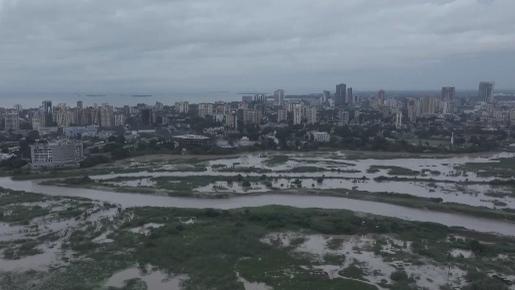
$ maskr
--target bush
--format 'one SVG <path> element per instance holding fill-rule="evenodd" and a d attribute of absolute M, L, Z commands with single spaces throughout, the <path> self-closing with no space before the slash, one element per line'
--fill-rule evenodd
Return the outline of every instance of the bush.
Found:
<path fill-rule="evenodd" d="M 399 282 L 400 281 L 407 281 L 409 279 L 407 273 L 404 271 L 400 270 L 392 273 L 390 277 L 393 281 Z"/>
<path fill-rule="evenodd" d="M 103 155 L 94 155 L 96 156 L 91 156 L 87 158 L 80 162 L 80 167 L 83 168 L 91 167 L 99 164 L 106 163 L 110 162 L 110 159 L 107 157 Z"/>
<path fill-rule="evenodd" d="M 485 246 L 478 241 L 476 240 L 471 240 L 469 243 L 469 247 L 472 252 L 476 255 L 478 256 L 485 252 L 486 248 Z"/>

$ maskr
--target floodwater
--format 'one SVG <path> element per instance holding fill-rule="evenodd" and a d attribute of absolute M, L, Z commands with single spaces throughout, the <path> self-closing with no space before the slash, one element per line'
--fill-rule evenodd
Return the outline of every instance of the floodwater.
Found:
<path fill-rule="evenodd" d="M 147 265 L 144 273 L 137 267 L 132 267 L 121 271 L 116 273 L 109 278 L 105 284 L 105 288 L 114 287 L 121 288 L 125 285 L 128 280 L 135 279 L 139 279 L 146 283 L 147 289 L 156 290 L 178 290 L 182 289 L 181 284 L 187 277 L 186 275 L 182 275 L 172 276 L 168 274 L 158 270 L 153 270 L 151 266 Z"/>
<path fill-rule="evenodd" d="M 246 207 L 257 207 L 271 205 L 280 205 L 301 208 L 342 209 L 403 219 L 413 221 L 432 222 L 450 226 L 462 227 L 481 232 L 495 233 L 504 235 L 515 236 L 515 223 L 457 214 L 437 212 L 369 201 L 349 199 L 341 197 L 275 194 L 232 197 L 225 199 L 203 199 L 163 196 L 144 194 L 115 192 L 91 189 L 71 188 L 38 184 L 35 180 L 15 181 L 8 177 L 0 177 L 0 187 L 57 196 L 65 196 L 82 197 L 117 204 L 123 207 L 140 207 L 144 206 L 163 207 L 193 208 L 202 209 L 208 208 L 223 209 L 232 209 Z"/>
<path fill-rule="evenodd" d="M 264 283 L 258 282 L 250 282 L 242 277 L 241 276 L 237 271 L 236 273 L 239 283 L 240 281 L 243 285 L 245 290 L 273 290 L 273 288 L 269 286 Z"/>
<path fill-rule="evenodd" d="M 60 243 L 57 243 L 51 247 L 46 246 L 46 245 L 38 247 L 41 251 L 41 253 L 16 259 L 8 259 L 0 258 L 0 271 L 21 271 L 30 269 L 33 270 L 46 270 L 50 265 L 55 264 L 57 265 L 61 263 L 60 261 L 61 256 L 65 256 L 61 251 L 61 247 Z"/>
<path fill-rule="evenodd" d="M 466 182 L 488 182 L 500 178 L 479 176 L 474 172 L 463 172 L 457 168 L 469 162 L 479 163 L 498 162 L 499 158 L 512 158 L 514 153 L 488 153 L 477 155 L 460 155 L 448 158 L 408 158 L 348 160 L 342 152 L 333 152 L 303 153 L 287 154 L 287 161 L 274 164 L 268 162 L 276 153 L 265 153 L 245 154 L 239 157 L 212 160 L 205 163 L 206 171 L 167 171 L 171 165 L 165 164 L 144 168 L 137 172 L 104 174 L 91 176 L 92 179 L 112 184 L 111 179 L 119 177 L 136 179 L 115 184 L 138 187 L 143 185 L 154 186 L 151 178 L 162 177 L 215 176 L 221 179 L 240 175 L 255 177 L 266 176 L 272 179 L 270 188 L 263 183 L 254 182 L 252 188 L 244 188 L 238 183 L 229 184 L 223 181 L 217 181 L 205 186 L 197 187 L 195 191 L 203 193 L 210 192 L 246 194 L 244 193 L 259 193 L 291 188 L 291 182 L 298 178 L 303 188 L 318 189 L 352 189 L 371 192 L 389 192 L 407 194 L 422 197 L 439 198 L 443 201 L 492 208 L 504 208 L 515 209 L 515 201 L 509 188 L 484 184 L 471 184 Z M 418 175 L 405 177 L 416 177 L 418 181 L 396 181 L 392 180 L 378 181 L 374 178 L 385 176 L 392 177 L 385 168 L 372 172 L 368 170 L 373 166 L 400 167 L 418 172 Z M 296 169 L 308 167 L 317 171 L 295 172 Z M 324 177 L 322 182 L 316 182 L 319 177 Z M 495 197 L 487 196 L 493 192 Z M 361 180 L 365 175 L 368 180 Z"/>
<path fill-rule="evenodd" d="M 63 246 L 70 237 L 74 230 L 83 228 L 89 225 L 99 226 L 105 219 L 109 219 L 117 213 L 117 208 L 105 209 L 101 203 L 92 203 L 80 217 L 60 217 L 59 213 L 70 205 L 69 200 L 64 198 L 58 202 L 54 201 L 18 203 L 27 206 L 38 204 L 49 210 L 48 215 L 32 218 L 28 224 L 4 223 L 0 223 L 0 241 L 4 243 L 10 248 L 14 249 L 25 241 L 32 241 L 38 243 L 34 247 L 39 253 L 10 257 L 5 255 L 5 250 L 0 250 L 0 272 L 8 271 L 6 272 L 16 271 L 23 272 L 31 270 L 46 271 L 51 268 L 63 266 L 68 260 L 73 258 L 73 252 L 68 250 Z M 106 242 L 108 241 L 101 241 L 102 237 L 100 237 L 98 242 Z M 56 238 L 49 238 L 51 236 Z"/>
<path fill-rule="evenodd" d="M 376 236 L 372 235 L 362 236 L 338 236 L 308 235 L 293 232 L 271 233 L 264 237 L 261 241 L 267 244 L 283 247 L 289 247 L 292 239 L 301 237 L 305 240 L 295 248 L 294 252 L 305 253 L 320 265 L 312 266 L 313 268 L 321 270 L 326 273 L 330 279 L 341 278 L 349 278 L 342 275 L 340 271 L 356 263 L 363 271 L 368 283 L 380 289 L 387 289 L 378 285 L 384 280 L 391 283 L 390 275 L 400 268 L 404 269 L 409 276 L 415 277 L 417 286 L 423 289 L 438 289 L 444 285 L 450 284 L 455 289 L 461 289 L 465 282 L 464 277 L 466 272 L 457 267 L 448 267 L 444 265 L 435 265 L 428 260 L 421 264 L 416 264 L 403 260 L 403 253 L 411 254 L 411 242 L 398 240 L 387 236 Z M 381 253 L 395 257 L 393 260 L 385 260 L 382 254 L 378 254 L 374 250 L 377 238 L 386 238 L 386 244 L 381 246 Z M 344 257 L 344 261 L 335 262 L 331 264 L 323 265 L 324 257 L 328 254 Z M 337 248 L 329 249 L 327 245 L 334 238 L 340 239 L 341 243 Z M 279 241 L 278 246 L 274 241 Z"/>
<path fill-rule="evenodd" d="M 472 206 L 482 206 L 490 208 L 508 208 L 515 209 L 515 199 L 509 196 L 506 190 L 499 187 L 493 188 L 487 184 L 458 184 L 439 182 L 430 183 L 426 182 L 404 181 L 393 181 L 377 182 L 373 180 L 355 180 L 336 178 L 325 178 L 320 182 L 313 178 L 299 178 L 301 188 L 310 189 L 319 189 L 323 190 L 332 189 L 351 189 L 370 192 L 390 192 L 408 194 L 419 197 L 441 198 L 443 202 L 448 202 L 464 204 Z M 206 193 L 234 193 L 238 194 L 253 193 L 264 193 L 272 191 L 291 189 L 298 187 L 293 183 L 298 179 L 294 178 L 273 178 L 270 182 L 272 187 L 268 187 L 262 182 L 251 182 L 251 186 L 247 188 L 236 182 L 218 181 L 212 183 L 208 185 L 195 188 L 195 192 Z M 499 193 L 506 193 L 506 196 L 491 197 L 486 194 L 492 191 Z M 502 201 L 502 205 L 497 204 Z"/>

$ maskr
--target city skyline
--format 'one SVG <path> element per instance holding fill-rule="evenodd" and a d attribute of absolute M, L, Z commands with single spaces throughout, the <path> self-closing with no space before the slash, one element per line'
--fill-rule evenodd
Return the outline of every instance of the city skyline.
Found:
<path fill-rule="evenodd" d="M 177 102 L 188 101 L 193 104 L 203 103 L 224 102 L 237 102 L 241 101 L 244 95 L 250 96 L 253 94 L 238 92 L 229 93 L 225 92 L 225 94 L 216 93 L 212 95 L 206 94 L 201 94 L 197 95 L 192 99 L 190 94 L 161 94 L 140 96 L 136 94 L 131 94 L 127 93 L 123 94 L 118 93 L 92 94 L 51 94 L 49 93 L 36 95 L 32 95 L 27 98 L 21 98 L 14 96 L 10 99 L 4 99 L 1 107 L 15 107 L 20 105 L 26 108 L 37 107 L 41 105 L 41 102 L 47 100 L 52 102 L 56 105 L 60 104 L 73 105 L 78 102 L 88 106 L 99 105 L 106 103 L 117 106 L 130 105 L 162 103 L 166 105 L 172 105 Z M 478 88 L 474 89 L 460 89 L 453 86 L 446 85 L 437 89 L 427 90 L 387 90 L 381 89 L 375 90 L 353 90 L 354 97 L 358 96 L 368 98 L 373 97 L 382 91 L 391 97 L 402 97 L 419 98 L 432 96 L 433 97 L 443 96 L 442 90 L 446 88 L 453 88 L 455 96 L 470 98 L 481 98 Z M 334 99 L 336 91 L 332 90 L 323 90 L 319 92 L 303 92 L 289 91 L 282 88 L 279 88 L 263 94 L 269 97 L 276 97 L 276 91 L 280 90 L 284 93 L 283 97 L 308 96 L 319 95 L 321 98 L 325 92 L 330 92 L 330 98 Z M 494 90 L 492 91 L 493 95 L 502 94 L 509 96 L 515 95 L 515 90 L 507 89 L 499 89 L 495 86 Z M 348 86 L 344 96 L 348 95 L 348 89 L 354 89 Z M 490 83 L 490 81 L 482 81 L 477 84 L 485 83 Z"/>

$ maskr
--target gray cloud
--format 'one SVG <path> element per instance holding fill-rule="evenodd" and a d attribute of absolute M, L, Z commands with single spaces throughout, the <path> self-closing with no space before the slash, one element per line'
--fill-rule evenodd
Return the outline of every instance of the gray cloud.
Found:
<path fill-rule="evenodd" d="M 145 1 L 131 0 L 0 0 L 0 91 L 112 91 L 201 92 L 211 90 L 241 90 L 251 88 L 269 90 L 275 87 L 284 87 L 290 90 L 315 90 L 331 88 L 336 81 L 352 82 L 364 89 L 375 89 L 379 87 L 424 89 L 449 83 L 468 88 L 474 87 L 479 79 L 495 79 L 500 87 L 514 88 L 515 65 L 486 71 L 485 67 L 513 61 L 509 53 L 515 53 L 515 1 L 511 0 L 345 0 L 272 0 L 252 1 L 230 0 L 149 0 Z"/>

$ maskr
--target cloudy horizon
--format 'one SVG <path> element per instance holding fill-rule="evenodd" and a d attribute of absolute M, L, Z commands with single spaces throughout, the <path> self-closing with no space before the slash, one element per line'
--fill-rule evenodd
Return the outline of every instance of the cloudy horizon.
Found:
<path fill-rule="evenodd" d="M 348 0 L 344 1 L 270 0 L 253 2 L 233 0 L 152 1 L 122 0 L 107 1 L 93 0 L 0 0 L 0 95 L 42 92 L 182 92 L 192 94 L 220 91 L 270 90 L 280 88 L 295 92 L 313 92 L 334 88 L 335 83 L 346 82 L 357 90 L 393 89 L 426 90 L 452 84 L 460 89 L 474 89 L 481 80 L 495 81 L 498 89 L 515 89 L 515 0 Z"/>

